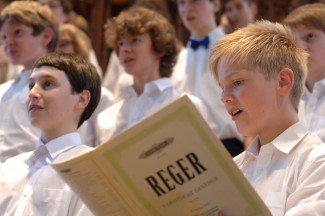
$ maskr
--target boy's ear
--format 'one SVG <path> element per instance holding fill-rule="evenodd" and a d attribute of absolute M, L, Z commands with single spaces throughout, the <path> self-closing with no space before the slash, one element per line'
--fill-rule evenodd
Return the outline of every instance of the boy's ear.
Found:
<path fill-rule="evenodd" d="M 42 45 L 45 47 L 49 44 L 52 39 L 53 35 L 53 31 L 52 28 L 48 27 L 44 29 L 42 33 L 43 34 L 43 38 Z"/>
<path fill-rule="evenodd" d="M 291 90 L 293 86 L 294 82 L 294 75 L 292 70 L 288 68 L 284 68 L 280 70 L 277 75 L 277 93 L 278 91 L 279 95 L 283 95 L 288 94 Z"/>
<path fill-rule="evenodd" d="M 82 109 L 86 108 L 89 103 L 91 96 L 90 92 L 88 92 L 90 91 L 85 89 L 80 93 L 78 93 L 79 95 L 78 101 L 76 105 L 77 110 L 78 109 Z"/>

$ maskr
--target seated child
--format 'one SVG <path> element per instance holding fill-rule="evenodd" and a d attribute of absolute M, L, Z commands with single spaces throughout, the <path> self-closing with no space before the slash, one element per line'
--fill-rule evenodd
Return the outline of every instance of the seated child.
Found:
<path fill-rule="evenodd" d="M 255 0 L 225 0 L 224 3 L 225 14 L 228 22 L 229 22 L 230 28 L 228 32 L 226 33 L 230 33 L 251 23 L 255 22 L 255 17 L 257 16 L 258 10 L 258 6 Z"/>
<path fill-rule="evenodd" d="M 220 0 L 177 0 L 178 13 L 185 27 L 190 33 L 190 38 L 185 48 L 180 52 L 178 60 L 175 66 L 174 71 L 171 77 L 172 82 L 178 90 L 191 94 L 201 99 L 211 107 L 212 113 L 210 117 L 211 121 L 216 123 L 209 126 L 213 129 L 218 127 L 219 133 L 216 134 L 222 141 L 230 153 L 234 156 L 242 152 L 243 150 L 243 137 L 237 132 L 236 127 L 229 116 L 221 101 L 217 99 L 221 97 L 221 90 L 218 88 L 217 83 L 209 70 L 209 57 L 211 47 L 225 34 L 220 26 L 217 26 L 216 19 L 216 14 L 220 11 L 221 5 Z M 223 122 L 220 124 L 217 119 L 221 116 Z"/>
<path fill-rule="evenodd" d="M 83 57 L 92 63 L 95 67 L 100 76 L 102 76 L 101 71 L 101 69 L 98 64 L 94 63 L 91 60 L 90 54 L 93 48 L 92 49 L 91 41 L 87 34 L 80 29 L 76 26 L 70 23 L 64 23 L 66 24 L 61 24 L 59 27 L 59 35 L 58 44 L 56 50 L 56 51 L 61 52 L 77 54 L 81 55 Z"/>
<path fill-rule="evenodd" d="M 0 186 L 1 190 L 0 199 L 0 215 L 76 215 L 82 203 L 67 185 L 48 164 L 46 158 L 52 162 L 66 159 L 74 155 L 91 149 L 91 147 L 82 145 L 80 136 L 76 131 L 81 124 L 90 117 L 99 103 L 101 92 L 100 78 L 94 67 L 81 57 L 69 54 L 65 54 L 51 53 L 41 58 L 36 62 L 30 77 L 29 84 L 30 91 L 27 100 L 26 104 L 30 120 L 33 126 L 41 129 L 41 134 L 35 151 L 28 152 L 18 155 L 7 160 L 0 166 Z"/>
<path fill-rule="evenodd" d="M 239 132 L 244 135 L 256 137 L 246 151 L 237 156 L 234 160 L 265 203 L 269 208 L 273 215 L 325 215 L 325 183 L 324 179 L 325 167 L 325 144 L 316 136 L 310 134 L 303 122 L 298 120 L 298 107 L 304 84 L 307 71 L 307 54 L 299 45 L 289 28 L 277 23 L 271 23 L 267 21 L 261 21 L 238 30 L 222 38 L 211 50 L 210 63 L 210 68 L 213 72 L 223 91 L 222 96 L 222 101 L 234 121 Z"/>
<path fill-rule="evenodd" d="M 289 25 L 295 35 L 304 49 L 308 52 L 308 70 L 304 94 L 300 103 L 299 112 L 299 117 L 304 120 L 309 130 L 319 136 L 325 143 L 325 63 L 324 59 L 325 51 L 325 4 L 319 3 L 309 4 L 301 6 L 290 13 L 283 21 L 283 23 Z"/>
<path fill-rule="evenodd" d="M 58 30 L 57 24 L 51 10 L 44 6 L 39 5 L 37 2 L 27 1 L 13 1 L 1 11 L 0 18 L 0 25 L 3 47 L 12 64 L 17 65 L 21 65 L 24 67 L 16 79 L 0 85 L 0 163 L 9 158 L 24 152 L 34 150 L 40 133 L 39 129 L 32 127 L 28 118 L 28 114 L 25 107 L 25 101 L 28 94 L 28 84 L 32 66 L 37 59 L 55 50 L 57 44 Z"/>
<path fill-rule="evenodd" d="M 123 67 L 120 63 L 117 55 L 114 50 L 110 55 L 105 74 L 102 80 L 102 86 L 106 88 L 112 92 L 113 96 L 118 97 L 121 91 L 128 86 L 133 84 L 133 77 L 124 71 Z M 167 1 L 161 0 L 136 0 L 132 2 L 132 6 L 139 6 L 154 10 L 161 14 L 169 21 L 171 20 L 171 15 L 168 9 L 168 5 Z"/>
<path fill-rule="evenodd" d="M 91 43 L 91 42 L 88 36 L 81 30 L 72 24 L 68 23 L 59 26 L 59 34 L 58 45 L 56 49 L 57 52 L 61 52 L 75 54 L 81 55 L 83 57 L 87 60 L 89 60 L 89 55 L 91 48 L 92 50 Z"/>
<path fill-rule="evenodd" d="M 98 115 L 98 135 L 100 143 L 104 142 L 128 128 L 181 96 L 183 94 L 175 89 L 168 77 L 170 76 L 178 54 L 178 44 L 174 30 L 171 24 L 161 15 L 156 13 L 152 10 L 141 7 L 131 7 L 130 9 L 123 11 L 116 17 L 110 20 L 107 25 L 106 32 L 107 44 L 114 49 L 118 55 L 121 63 L 127 73 L 133 76 L 133 86 L 128 86 L 115 104 L 109 107 Z M 208 122 L 209 112 L 208 108 L 196 97 L 190 96 Z"/>

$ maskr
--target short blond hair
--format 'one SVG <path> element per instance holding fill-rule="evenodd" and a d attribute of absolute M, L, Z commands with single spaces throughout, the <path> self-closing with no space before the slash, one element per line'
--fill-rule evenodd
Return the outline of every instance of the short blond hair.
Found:
<path fill-rule="evenodd" d="M 294 74 L 294 83 L 291 92 L 292 103 L 295 109 L 298 110 L 298 106 L 304 87 L 307 71 L 307 54 L 299 45 L 296 38 L 294 37 L 289 28 L 277 23 L 272 23 L 268 21 L 258 21 L 234 32 L 234 33 L 225 36 L 218 41 L 211 50 L 209 66 L 216 79 L 218 80 L 218 64 L 220 63 L 221 57 L 228 65 L 235 64 L 242 64 L 252 69 L 258 69 L 263 73 L 267 80 L 271 80 L 282 68 L 288 68 L 292 70 Z"/>

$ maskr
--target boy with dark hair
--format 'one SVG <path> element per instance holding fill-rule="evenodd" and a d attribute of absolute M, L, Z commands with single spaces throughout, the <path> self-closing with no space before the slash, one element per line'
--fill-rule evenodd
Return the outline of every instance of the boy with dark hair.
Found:
<path fill-rule="evenodd" d="M 82 203 L 67 185 L 48 164 L 48 160 L 52 162 L 66 159 L 74 155 L 92 149 L 88 146 L 82 145 L 80 135 L 76 132 L 78 127 L 91 116 L 99 103 L 101 92 L 101 85 L 100 78 L 96 70 L 88 61 L 77 55 L 52 53 L 41 58 L 36 62 L 31 74 L 29 82 L 29 87 L 30 91 L 26 103 L 28 112 L 32 125 L 41 129 L 41 133 L 36 150 L 18 155 L 7 160 L 0 166 L 0 186 L 1 190 L 0 201 L 0 215 L 77 215 L 82 205 Z"/>
<path fill-rule="evenodd" d="M 298 120 L 298 108 L 304 85 L 307 69 L 307 54 L 299 45 L 289 28 L 266 21 L 251 24 L 222 38 L 211 50 L 210 63 L 210 68 L 223 91 L 222 96 L 222 101 L 236 125 L 239 132 L 245 136 L 255 137 L 246 151 L 234 158 L 234 160 L 268 207 L 273 215 L 325 215 L 325 182 L 323 177 L 325 170 L 325 144 L 316 136 L 310 134 L 302 121 Z"/>

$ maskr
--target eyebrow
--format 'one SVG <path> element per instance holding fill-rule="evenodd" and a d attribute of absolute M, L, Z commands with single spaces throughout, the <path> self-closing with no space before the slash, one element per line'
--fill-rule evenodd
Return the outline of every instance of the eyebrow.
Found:
<path fill-rule="evenodd" d="M 49 78 L 54 79 L 56 80 L 57 78 L 52 75 L 45 74 L 47 75 L 40 75 L 39 78 L 41 79 L 45 79 Z M 30 80 L 35 80 L 35 78 L 34 77 L 30 77 Z"/>
<path fill-rule="evenodd" d="M 232 79 L 231 78 L 240 72 L 239 70 L 232 70 L 231 73 L 224 78 L 223 81 L 227 81 Z M 219 86 L 221 85 L 220 82 L 220 76 L 218 76 L 219 78 L 218 82 Z"/>

